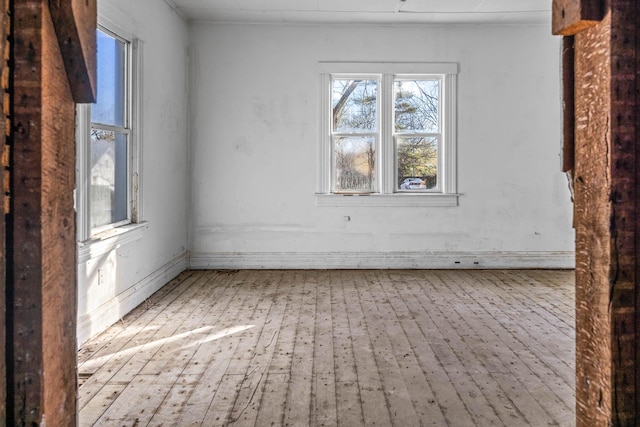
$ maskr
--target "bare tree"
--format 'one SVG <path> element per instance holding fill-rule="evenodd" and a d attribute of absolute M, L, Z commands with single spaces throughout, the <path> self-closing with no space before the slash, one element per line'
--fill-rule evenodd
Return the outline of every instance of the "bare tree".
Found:
<path fill-rule="evenodd" d="M 336 129 L 341 118 L 343 114 L 344 109 L 350 96 L 353 92 L 358 86 L 361 82 L 361 80 L 352 80 L 344 90 L 341 94 L 339 99 L 333 109 L 333 113 L 334 129 Z"/>
<path fill-rule="evenodd" d="M 333 81 L 334 98 L 333 107 L 333 130 L 341 132 L 349 132 L 369 131 L 376 128 L 377 124 L 376 106 L 377 102 L 377 82 L 369 80 L 338 80 Z M 373 139 L 367 136 L 351 135 L 337 138 L 334 146 L 336 167 L 336 187 L 343 190 L 369 190 L 373 188 L 375 165 L 375 144 Z"/>

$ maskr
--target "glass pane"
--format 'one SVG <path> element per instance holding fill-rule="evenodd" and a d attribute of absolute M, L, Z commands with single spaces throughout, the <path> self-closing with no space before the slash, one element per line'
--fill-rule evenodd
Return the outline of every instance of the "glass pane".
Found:
<path fill-rule="evenodd" d="M 335 140 L 335 162 L 334 191 L 339 192 L 369 192 L 374 191 L 375 185 L 375 137 L 337 137 Z"/>
<path fill-rule="evenodd" d="M 92 105 L 92 122 L 124 127 L 125 123 L 124 119 L 125 115 L 125 43 L 108 35 L 97 29 L 97 103 Z"/>
<path fill-rule="evenodd" d="M 397 146 L 398 190 L 422 190 L 437 188 L 438 162 L 438 145 L 437 138 L 431 137 L 400 137 L 396 138 Z"/>
<path fill-rule="evenodd" d="M 409 131 L 434 132 L 435 133 L 439 132 L 439 80 L 397 80 L 394 85 L 395 99 L 395 128 L 396 132 Z"/>
<path fill-rule="evenodd" d="M 333 128 L 334 132 L 344 132 L 375 131 L 377 128 L 377 80 L 359 80 L 337 79 L 332 81 L 332 106 Z"/>
<path fill-rule="evenodd" d="M 127 135 L 110 131 L 92 129 L 91 134 L 91 186 L 90 191 L 91 227 L 94 228 L 122 221 L 128 219 L 127 204 L 128 195 L 127 188 Z"/>

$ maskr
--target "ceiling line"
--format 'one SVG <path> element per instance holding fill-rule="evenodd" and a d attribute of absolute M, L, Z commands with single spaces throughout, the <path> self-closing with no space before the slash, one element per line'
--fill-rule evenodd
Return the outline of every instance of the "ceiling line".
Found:
<path fill-rule="evenodd" d="M 381 14 L 391 14 L 396 12 L 395 10 L 377 11 L 345 10 L 331 10 L 327 9 L 317 10 L 274 9 L 242 9 L 220 8 L 211 9 L 214 14 L 217 12 L 226 12 L 245 13 L 249 12 L 264 13 L 338 13 Z M 478 15 L 489 14 L 506 14 L 535 13 L 550 12 L 551 9 L 523 10 L 521 11 L 414 11 L 401 9 L 398 12 L 402 13 L 425 14 L 474 14 Z M 208 10 L 206 8 L 195 6 L 178 6 L 177 9 L 188 10 Z M 173 0 L 164 0 L 168 2 Z"/>

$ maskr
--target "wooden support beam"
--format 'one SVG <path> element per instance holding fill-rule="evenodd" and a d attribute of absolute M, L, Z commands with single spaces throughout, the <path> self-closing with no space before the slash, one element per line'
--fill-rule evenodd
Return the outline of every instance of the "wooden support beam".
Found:
<path fill-rule="evenodd" d="M 95 36 L 95 18 L 73 12 L 73 17 L 63 16 L 71 11 L 61 6 L 61 1 L 39 0 L 9 0 L 11 7 L 11 36 L 10 81 L 12 90 L 9 105 L 11 123 L 10 188 L 11 195 L 7 226 L 7 382 L 7 425 L 41 425 L 66 426 L 76 425 L 77 374 L 76 369 L 76 241 L 73 193 L 75 186 L 75 100 L 90 101 L 94 94 L 86 75 L 95 75 Z M 66 41 L 59 42 L 62 33 L 56 31 L 50 9 L 51 3 L 56 3 L 57 23 L 64 23 Z M 76 21 L 82 15 L 89 21 L 84 32 Z M 95 11 L 95 0 L 83 0 L 88 8 Z"/>
<path fill-rule="evenodd" d="M 574 167 L 575 131 L 574 79 L 574 36 L 568 36 L 563 38 L 562 59 L 562 75 L 563 79 L 562 90 L 563 112 L 563 139 L 562 162 L 562 172 L 568 172 L 572 171 Z"/>
<path fill-rule="evenodd" d="M 611 236 L 609 227 L 611 219 L 610 197 L 611 193 L 609 153 L 610 149 L 610 94 L 609 89 L 610 73 L 609 58 L 610 46 L 610 22 L 606 22 L 576 36 L 576 51 L 575 78 L 576 88 L 575 105 L 576 137 L 574 181 L 574 223 L 576 231 L 576 417 L 578 426 L 607 425 L 612 413 L 611 390 L 611 343 L 612 331 L 609 315 L 609 280 L 611 273 Z"/>
<path fill-rule="evenodd" d="M 605 0 L 553 0 L 552 13 L 552 34 L 568 36 L 573 35 L 600 22 L 604 18 Z"/>
<path fill-rule="evenodd" d="M 95 102 L 96 90 L 96 41 L 97 7 L 96 0 L 56 0 L 49 2 L 51 15 L 57 36 L 59 45 L 63 58 L 73 97 L 76 103 L 90 103 Z"/>
<path fill-rule="evenodd" d="M 8 40 L 8 0 L 0 0 L 0 45 L 0 70 L 2 77 L 0 85 L 3 97 L 9 96 L 8 77 L 8 62 L 5 56 Z M 8 175 L 9 160 L 7 155 L 8 149 L 6 142 L 6 125 L 8 113 L 8 103 L 3 103 L 3 113 L 0 119 L 0 187 L 2 191 L 0 198 L 0 212 L 6 214 L 4 201 L 6 197 L 5 185 Z M 6 281 L 5 214 L 0 221 L 0 314 L 1 318 L 0 325 L 6 324 Z M 2 352 L 0 359 L 0 425 L 7 425 L 6 408 L 7 391 L 6 386 L 6 328 L 2 326 L 0 330 L 0 348 Z"/>
<path fill-rule="evenodd" d="M 8 343 L 9 348 L 8 379 L 9 425 L 39 425 L 43 420 L 42 379 L 42 289 L 41 204 L 40 198 L 41 142 L 40 118 L 41 98 L 40 90 L 42 74 L 42 5 L 34 0 L 20 3 L 13 1 L 12 22 L 13 31 L 12 58 L 13 94 L 11 110 L 12 115 L 11 192 L 11 211 L 9 217 L 9 272 L 8 276 L 9 296 Z"/>
<path fill-rule="evenodd" d="M 602 21 L 575 35 L 575 153 L 574 185 L 576 244 L 576 426 L 637 426 L 640 419 L 640 283 L 640 135 L 640 77 L 637 70 L 640 65 L 640 39 L 636 23 L 640 12 L 640 2 L 625 0 L 609 0 L 609 9 Z"/>

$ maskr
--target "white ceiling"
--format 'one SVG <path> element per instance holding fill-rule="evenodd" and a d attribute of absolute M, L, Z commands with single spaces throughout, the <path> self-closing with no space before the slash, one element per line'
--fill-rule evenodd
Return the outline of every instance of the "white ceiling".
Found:
<path fill-rule="evenodd" d="M 540 24 L 551 23 L 551 0 L 165 0 L 187 19 L 195 21 L 230 22 L 286 23 L 343 23 L 420 24 L 427 23 L 442 24 L 461 23 L 484 24 Z"/>

